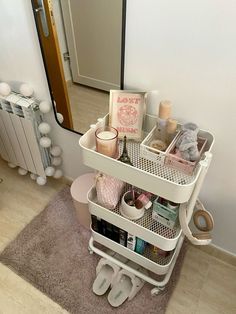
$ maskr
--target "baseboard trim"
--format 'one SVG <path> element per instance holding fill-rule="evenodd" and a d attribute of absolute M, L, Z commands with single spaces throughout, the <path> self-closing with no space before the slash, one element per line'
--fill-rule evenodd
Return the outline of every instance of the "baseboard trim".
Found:
<path fill-rule="evenodd" d="M 216 258 L 233 266 L 236 266 L 236 255 L 225 250 L 213 244 L 209 244 L 211 245 L 201 246 L 193 246 L 208 254 Z"/>

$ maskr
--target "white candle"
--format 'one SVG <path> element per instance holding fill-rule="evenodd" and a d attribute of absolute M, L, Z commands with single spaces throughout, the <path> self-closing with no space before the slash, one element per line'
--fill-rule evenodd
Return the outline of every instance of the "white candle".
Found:
<path fill-rule="evenodd" d="M 116 157 L 117 153 L 117 134 L 118 136 L 117 130 L 109 130 L 109 127 L 106 127 L 105 130 L 100 130 L 102 131 L 97 130 L 96 135 L 96 150 L 100 153 L 110 157 Z"/>
<path fill-rule="evenodd" d="M 116 135 L 112 132 L 110 131 L 103 131 L 98 134 L 98 138 L 102 140 L 110 140 L 114 138 L 115 136 Z"/>

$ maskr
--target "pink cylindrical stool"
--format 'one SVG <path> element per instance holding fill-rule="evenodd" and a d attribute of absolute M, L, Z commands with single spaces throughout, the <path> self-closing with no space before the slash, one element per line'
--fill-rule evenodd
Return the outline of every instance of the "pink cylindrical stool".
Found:
<path fill-rule="evenodd" d="M 91 220 L 91 216 L 88 207 L 87 193 L 89 190 L 94 184 L 94 173 L 88 173 L 78 177 L 78 178 L 73 181 L 70 191 L 72 196 L 77 215 L 79 223 L 85 227 L 90 229 Z"/>

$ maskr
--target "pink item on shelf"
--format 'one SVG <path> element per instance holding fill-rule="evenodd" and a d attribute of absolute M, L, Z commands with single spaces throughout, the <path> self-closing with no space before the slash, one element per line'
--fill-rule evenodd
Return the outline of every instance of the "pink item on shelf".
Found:
<path fill-rule="evenodd" d="M 122 192 L 124 187 L 124 182 L 116 178 L 102 173 L 98 173 L 96 177 L 96 184 L 97 200 L 98 204 L 105 207 L 106 208 L 110 209 L 114 209 L 119 201 Z"/>
<path fill-rule="evenodd" d="M 147 209 L 151 207 L 152 206 L 152 202 L 150 200 L 152 194 L 150 193 L 145 193 L 141 194 L 136 200 L 135 203 L 135 207 L 139 209 L 140 208 L 145 207 L 145 209 Z"/>

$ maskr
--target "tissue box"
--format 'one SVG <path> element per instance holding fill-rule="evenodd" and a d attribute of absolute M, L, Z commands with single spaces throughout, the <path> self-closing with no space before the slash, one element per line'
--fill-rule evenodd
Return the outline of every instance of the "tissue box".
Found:
<path fill-rule="evenodd" d="M 153 210 L 152 217 L 153 219 L 165 226 L 171 229 L 173 229 L 176 225 L 176 221 L 172 221 L 163 217 L 155 212 Z"/>
<path fill-rule="evenodd" d="M 178 218 L 179 210 L 177 209 L 172 209 L 160 203 L 160 197 L 158 197 L 154 200 L 153 205 L 152 218 L 157 221 L 166 226 L 173 229 L 177 223 L 178 222 Z"/>

